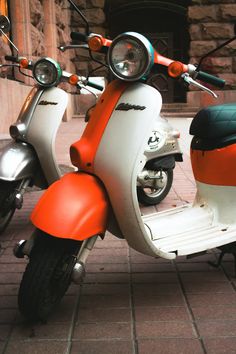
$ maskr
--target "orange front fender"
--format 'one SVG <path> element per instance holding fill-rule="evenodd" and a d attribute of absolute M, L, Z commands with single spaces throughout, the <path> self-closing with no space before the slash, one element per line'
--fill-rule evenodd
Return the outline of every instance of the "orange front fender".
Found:
<path fill-rule="evenodd" d="M 109 202 L 104 188 L 101 182 L 94 176 L 80 172 L 73 172 L 65 175 L 58 181 L 52 184 L 42 196 L 31 214 L 31 220 L 34 225 L 45 232 L 56 237 L 73 239 L 78 240 L 83 240 L 98 234 L 104 234 L 106 230 L 108 212 L 109 208 Z"/>

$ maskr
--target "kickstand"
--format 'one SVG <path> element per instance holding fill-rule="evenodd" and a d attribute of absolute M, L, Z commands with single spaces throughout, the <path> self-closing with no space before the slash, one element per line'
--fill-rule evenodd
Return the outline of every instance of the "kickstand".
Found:
<path fill-rule="evenodd" d="M 208 264 L 216 268 L 220 268 L 219 267 L 221 264 L 224 256 L 226 252 L 225 251 L 221 251 L 221 252 L 217 261 L 217 262 L 208 261 Z"/>
<path fill-rule="evenodd" d="M 234 259 L 234 266 L 235 278 L 236 276 L 236 252 L 228 252 L 224 250 L 221 250 L 221 252 L 217 261 L 217 262 L 208 261 L 208 265 L 209 264 L 214 267 L 217 268 L 221 265 L 223 258 L 226 253 L 231 253 L 233 255 Z"/>

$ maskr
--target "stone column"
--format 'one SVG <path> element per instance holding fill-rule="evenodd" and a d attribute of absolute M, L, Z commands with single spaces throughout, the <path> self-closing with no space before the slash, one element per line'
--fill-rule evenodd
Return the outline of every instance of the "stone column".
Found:
<path fill-rule="evenodd" d="M 28 57 L 32 57 L 31 34 L 30 8 L 29 0 L 21 0 L 23 1 L 15 0 L 10 0 L 10 10 L 12 21 L 12 35 L 14 44 L 18 47 L 20 54 Z"/>
<path fill-rule="evenodd" d="M 51 57 L 56 60 L 57 60 L 57 33 L 56 18 L 55 1 L 53 0 L 44 0 L 43 3 L 43 7 L 45 23 L 44 25 L 45 41 L 45 54 L 50 57 Z"/>
<path fill-rule="evenodd" d="M 12 34 L 13 42 L 19 50 L 19 55 L 24 56 L 28 58 L 32 58 L 32 49 L 31 32 L 31 28 L 30 7 L 29 0 L 17 1 L 19 0 L 10 0 L 10 10 L 12 22 L 11 29 Z M 31 81 L 27 78 L 22 76 L 16 68 L 15 73 L 15 77 L 20 80 L 25 82 L 27 85 Z"/>

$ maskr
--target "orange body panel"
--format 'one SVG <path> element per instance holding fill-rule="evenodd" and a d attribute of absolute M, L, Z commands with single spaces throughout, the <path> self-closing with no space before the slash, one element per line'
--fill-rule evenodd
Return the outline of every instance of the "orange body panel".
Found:
<path fill-rule="evenodd" d="M 192 167 L 195 179 L 200 182 L 213 185 L 230 186 L 236 186 L 236 144 L 225 147 L 208 151 L 191 150 L 191 159 Z"/>
<path fill-rule="evenodd" d="M 80 140 L 71 145 L 70 150 L 70 155 L 73 165 L 91 173 L 93 173 L 95 155 L 104 131 L 108 123 L 110 117 L 118 100 L 128 84 L 126 82 L 116 81 L 112 81 L 102 95 L 100 99 L 92 112 L 91 116 L 87 125 L 82 135 Z"/>
<path fill-rule="evenodd" d="M 64 238 L 69 238 L 77 240 L 82 240 L 100 234 L 104 234 L 106 230 L 107 218 L 109 207 L 109 202 L 106 193 L 102 184 L 96 177 L 83 173 L 75 172 L 66 174 L 58 181 L 51 185 L 41 198 L 34 209 L 31 216 L 31 220 L 36 227 L 55 237 Z"/>

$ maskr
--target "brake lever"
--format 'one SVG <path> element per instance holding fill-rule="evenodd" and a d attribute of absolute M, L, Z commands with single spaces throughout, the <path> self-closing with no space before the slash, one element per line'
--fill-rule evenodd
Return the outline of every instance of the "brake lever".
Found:
<path fill-rule="evenodd" d="M 71 44 L 70 45 L 60 46 L 58 48 L 60 51 L 64 52 L 69 49 L 78 49 L 82 48 L 85 49 L 89 49 L 88 44 L 78 44 L 80 45 L 73 44 L 75 45 Z"/>
<path fill-rule="evenodd" d="M 203 90 L 204 91 L 205 91 L 211 95 L 215 98 L 218 98 L 218 95 L 214 92 L 208 88 L 196 81 L 187 73 L 185 73 L 181 75 L 181 77 L 184 81 L 186 83 L 189 85 L 191 84 Z"/>
<path fill-rule="evenodd" d="M 19 67 L 20 65 L 16 63 L 11 63 L 13 64 L 0 64 L 0 68 L 5 67 Z"/>

